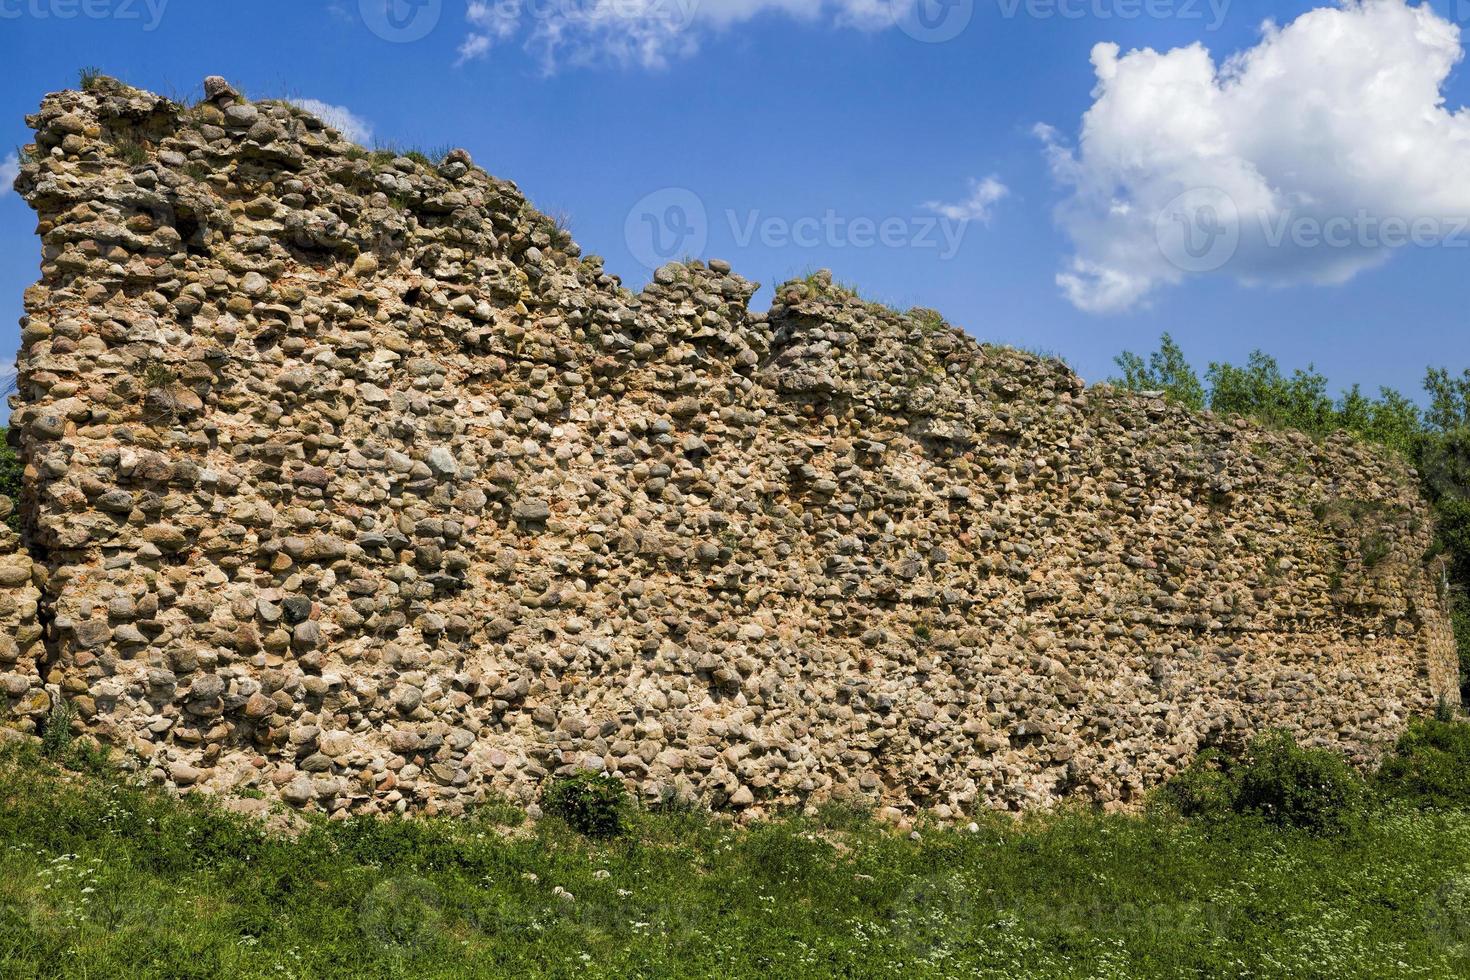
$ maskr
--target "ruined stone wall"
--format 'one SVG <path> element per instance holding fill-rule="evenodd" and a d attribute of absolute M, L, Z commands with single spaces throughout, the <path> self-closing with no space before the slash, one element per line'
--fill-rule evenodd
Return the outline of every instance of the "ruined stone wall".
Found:
<path fill-rule="evenodd" d="M 0 495 L 0 725 L 34 734 L 50 713 L 51 701 L 43 687 L 40 669 L 45 660 L 42 625 L 38 619 L 40 594 L 36 581 L 38 570 L 22 544 L 20 537 L 8 524 L 14 513 L 14 502 L 8 497 Z"/>
<path fill-rule="evenodd" d="M 1208 745 L 1279 725 L 1367 762 L 1415 715 L 1456 694 L 1455 661 L 1426 507 L 1402 461 L 1342 438 L 1318 441 L 1083 383 L 1060 362 L 976 343 L 929 311 L 898 312 L 858 300 L 821 275 L 781 286 L 767 314 L 747 308 L 756 286 L 717 261 L 666 266 L 640 294 L 627 291 L 516 191 L 454 151 L 442 162 L 363 151 L 285 102 L 246 103 L 216 79 L 192 108 L 106 81 L 46 98 L 16 186 L 39 214 L 43 278 L 27 294 L 12 432 L 26 460 L 26 556 L 0 557 L 21 620 L 36 621 L 21 568 L 32 559 L 48 639 L 1 650 L 12 725 L 39 725 L 38 681 L 77 707 L 79 726 L 143 759 L 159 782 L 224 791 L 251 786 L 326 810 L 457 809 L 492 792 L 530 800 L 547 774 L 579 764 L 614 771 L 649 799 L 673 794 L 747 812 L 846 795 L 949 817 L 981 807 L 1039 807 L 1070 796 L 1126 805 Z"/>

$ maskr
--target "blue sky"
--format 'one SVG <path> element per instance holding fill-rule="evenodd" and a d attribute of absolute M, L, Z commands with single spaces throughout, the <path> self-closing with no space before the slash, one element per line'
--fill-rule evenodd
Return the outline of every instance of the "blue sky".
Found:
<path fill-rule="evenodd" d="M 1436 112 L 1470 102 L 1454 26 L 1470 5 L 1431 4 L 1432 19 L 1393 0 L 1379 15 L 1319 11 L 1282 32 L 1262 34 L 1264 20 L 1287 25 L 1319 5 L 1190 0 L 1018 0 L 927 0 L 923 21 L 901 0 L 547 0 L 525 6 L 391 0 L 410 40 L 394 39 L 385 1 L 204 3 L 194 0 L 0 0 L 0 148 L 28 142 L 23 116 L 87 65 L 169 96 L 196 98 L 204 75 L 223 74 L 252 96 L 313 99 L 349 110 L 379 140 L 419 146 L 463 145 L 490 173 L 515 180 L 542 210 L 565 214 L 579 242 L 635 288 L 649 279 L 647 231 L 668 219 L 669 201 L 684 208 L 667 231 L 702 232 L 702 255 L 729 259 L 744 276 L 769 284 L 820 266 L 886 303 L 932 306 L 979 338 L 1059 352 L 1089 381 L 1107 376 L 1119 349 L 1149 349 L 1170 330 L 1197 364 L 1266 348 L 1290 368 L 1312 362 L 1337 386 L 1390 384 L 1417 395 L 1425 365 L 1470 366 L 1470 237 L 1454 216 L 1470 214 L 1470 117 Z M 1225 188 L 1244 228 L 1224 265 L 1180 271 L 1151 214 L 1215 215 L 1216 200 L 1188 196 L 1196 187 Z M 16 349 L 22 290 L 37 276 L 32 214 L 13 192 L 2 194 L 0 209 L 0 349 Z M 1357 214 L 1439 222 L 1407 248 L 1379 249 L 1376 223 L 1334 252 L 1294 237 L 1297 225 Z M 1192 45 L 1203 44 L 1217 67 L 1235 52 L 1254 52 L 1225 82 L 1210 82 L 1211 61 Z M 1257 214 L 1294 221 L 1286 244 L 1274 241 Z M 887 221 L 887 242 L 867 240 Z M 1383 96 L 1384 71 L 1400 81 Z M 1133 57 L 1137 47 L 1175 54 Z"/>

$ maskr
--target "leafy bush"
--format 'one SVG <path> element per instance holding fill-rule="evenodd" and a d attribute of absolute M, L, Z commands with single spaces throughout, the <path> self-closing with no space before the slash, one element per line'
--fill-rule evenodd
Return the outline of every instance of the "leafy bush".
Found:
<path fill-rule="evenodd" d="M 1328 750 L 1302 748 L 1285 732 L 1272 732 L 1257 737 L 1235 771 L 1234 807 L 1239 813 L 1256 814 L 1277 825 L 1297 827 L 1319 832 L 1345 829 L 1360 808 L 1363 796 L 1361 780 L 1342 757 Z"/>
<path fill-rule="evenodd" d="M 1235 789 L 1230 770 L 1230 760 L 1217 749 L 1206 749 L 1198 754 L 1189 767 L 1179 773 L 1164 787 L 1163 798 L 1185 817 L 1212 821 L 1222 820 L 1234 812 Z"/>
<path fill-rule="evenodd" d="M 544 813 L 561 819 L 579 833 L 593 839 L 608 839 L 624 835 L 628 831 L 629 797 L 621 781 L 604 774 L 580 771 L 572 775 L 554 778 L 542 791 L 541 806 Z"/>
<path fill-rule="evenodd" d="M 1400 739 L 1394 754 L 1384 761 L 1373 781 L 1373 789 L 1382 798 L 1400 800 L 1428 808 L 1470 808 L 1470 724 L 1425 719 L 1415 721 Z"/>
<path fill-rule="evenodd" d="M 1303 748 L 1285 731 L 1257 735 L 1242 758 L 1231 759 L 1214 750 L 1204 751 L 1163 789 L 1163 798 L 1185 817 L 1219 821 L 1233 814 L 1257 817 L 1277 826 L 1302 828 L 1316 833 L 1347 830 L 1362 807 L 1364 792 L 1361 780 L 1343 758 L 1328 750 Z"/>

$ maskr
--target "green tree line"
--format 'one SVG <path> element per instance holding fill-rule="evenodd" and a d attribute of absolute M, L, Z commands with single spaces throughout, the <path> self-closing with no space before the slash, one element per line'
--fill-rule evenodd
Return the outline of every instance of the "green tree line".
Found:
<path fill-rule="evenodd" d="M 1207 409 L 1254 418 L 1263 424 L 1321 435 L 1342 431 L 1398 451 L 1414 465 L 1437 516 L 1438 546 L 1448 558 L 1454 628 L 1460 657 L 1462 694 L 1470 698 L 1470 368 L 1456 377 L 1444 368 L 1428 368 L 1424 383 L 1427 407 L 1423 408 L 1396 390 L 1384 387 L 1373 397 L 1355 385 L 1335 398 L 1329 394 L 1327 379 L 1311 366 L 1284 375 L 1275 359 L 1258 350 L 1250 353 L 1244 366 L 1211 362 L 1201 379 L 1171 335 L 1164 333 L 1158 350 L 1144 356 L 1126 350 L 1114 360 L 1121 374 L 1110 382 L 1131 390 L 1161 392 L 1165 398 L 1195 410 Z"/>

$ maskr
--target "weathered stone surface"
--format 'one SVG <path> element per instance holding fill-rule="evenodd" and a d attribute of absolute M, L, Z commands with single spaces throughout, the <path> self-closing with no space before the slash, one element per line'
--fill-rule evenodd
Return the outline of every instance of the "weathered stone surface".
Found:
<path fill-rule="evenodd" d="M 41 673 L 46 659 L 42 628 L 38 616 L 41 594 L 36 585 L 39 569 L 22 547 L 20 538 L 6 521 L 14 515 L 14 502 L 8 497 L 0 496 L 0 726 L 36 735 L 50 712 L 51 698 L 44 688 Z"/>
<path fill-rule="evenodd" d="M 72 699 L 85 729 L 146 759 L 155 778 L 183 788 L 257 787 L 297 806 L 335 811 L 454 810 L 492 791 L 531 800 L 547 774 L 582 767 L 613 772 L 649 800 L 672 794 L 757 816 L 773 805 L 860 795 L 902 814 L 1046 806 L 1071 796 L 1126 806 L 1209 745 L 1278 725 L 1369 762 L 1415 715 L 1456 696 L 1455 660 L 1426 508 L 1402 462 L 1344 439 L 1314 440 L 1083 383 L 1061 363 L 975 342 L 930 311 L 895 312 L 843 293 L 824 274 L 780 286 L 768 313 L 747 308 L 755 286 L 718 261 L 666 265 L 640 294 L 630 293 L 517 191 L 453 152 L 442 164 L 363 151 L 286 102 L 247 103 L 217 78 L 206 103 L 189 109 L 109 81 L 45 99 L 17 187 L 40 216 L 42 280 L 28 291 L 11 431 L 26 461 L 25 552 L 13 533 L 0 533 L 0 685 L 10 725 L 34 731 L 55 696 Z"/>

